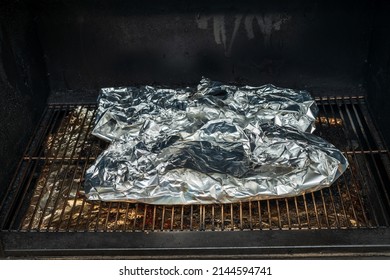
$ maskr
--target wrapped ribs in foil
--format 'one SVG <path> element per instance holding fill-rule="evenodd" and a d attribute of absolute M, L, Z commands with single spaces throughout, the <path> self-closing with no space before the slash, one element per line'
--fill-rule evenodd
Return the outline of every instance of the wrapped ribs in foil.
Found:
<path fill-rule="evenodd" d="M 166 89 L 147 86 L 138 88 L 134 87 L 120 88 L 103 88 L 99 100 L 99 105 L 97 115 L 97 121 L 92 134 L 108 142 L 117 139 L 142 140 L 148 145 L 157 145 L 171 141 L 170 137 L 177 136 L 183 136 L 193 133 L 209 121 L 220 119 L 229 119 L 241 126 L 251 121 L 295 128 L 301 131 L 314 131 L 314 123 L 318 110 L 315 102 L 308 92 L 275 87 L 271 85 L 256 87 L 245 86 L 241 87 L 226 85 L 203 78 L 196 90 L 191 88 L 179 89 Z"/>
<path fill-rule="evenodd" d="M 210 121 L 197 131 L 159 150 L 150 149 L 141 141 L 115 141 L 98 158 L 95 164 L 87 171 L 85 185 L 87 195 L 90 200 L 117 201 L 130 201 L 157 204 L 202 204 L 225 203 L 293 196 L 327 187 L 343 173 L 348 165 L 345 157 L 332 145 L 317 136 L 293 129 L 258 123 L 241 127 L 229 119 Z"/>
<path fill-rule="evenodd" d="M 237 87 L 203 79 L 196 89 L 165 89 L 147 86 L 138 88 L 104 88 L 100 94 L 96 125 L 92 134 L 113 143 L 97 159 L 95 163 L 87 170 L 84 185 L 89 200 L 145 202 L 152 204 L 202 204 L 223 203 L 293 196 L 330 186 L 344 171 L 349 164 L 340 151 L 319 137 L 310 134 L 314 129 L 314 122 L 318 108 L 308 92 L 280 88 L 270 85 L 255 87 Z"/>

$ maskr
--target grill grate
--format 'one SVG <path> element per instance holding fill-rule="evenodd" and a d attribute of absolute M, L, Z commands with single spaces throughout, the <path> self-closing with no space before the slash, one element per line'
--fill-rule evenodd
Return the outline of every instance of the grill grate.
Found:
<path fill-rule="evenodd" d="M 316 125 L 317 129 L 315 133 L 326 139 L 340 149 L 347 155 L 350 165 L 347 171 L 329 188 L 297 197 L 291 198 L 244 202 L 235 204 L 211 205 L 155 206 L 138 203 L 110 202 L 91 203 L 85 199 L 82 188 L 83 174 L 107 145 L 90 134 L 93 127 L 96 105 L 49 105 L 21 160 L 11 184 L 0 206 L 1 229 L 15 231 L 205 231 L 240 230 L 361 228 L 389 226 L 390 202 L 387 187 L 389 183 L 389 153 L 373 126 L 363 97 L 351 97 L 335 98 L 327 97 L 316 99 L 320 110 Z"/>

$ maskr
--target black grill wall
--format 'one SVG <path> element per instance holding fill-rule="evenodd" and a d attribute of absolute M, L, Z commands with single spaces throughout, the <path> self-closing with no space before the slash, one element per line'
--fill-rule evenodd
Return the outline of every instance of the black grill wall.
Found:
<path fill-rule="evenodd" d="M 40 36 L 37 31 L 37 25 L 35 11 L 24 3 L 19 3 L 15 4 L 10 2 L 0 2 L 0 197 L 8 184 L 12 173 L 22 155 L 24 147 L 39 119 L 45 106 L 46 100 L 49 93 L 46 65 L 43 50 L 41 44 Z"/>

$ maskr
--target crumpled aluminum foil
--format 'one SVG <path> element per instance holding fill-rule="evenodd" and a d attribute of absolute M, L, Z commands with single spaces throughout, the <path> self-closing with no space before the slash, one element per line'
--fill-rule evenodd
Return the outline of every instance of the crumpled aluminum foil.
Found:
<path fill-rule="evenodd" d="M 256 87 L 245 86 L 241 87 L 226 85 L 203 78 L 196 90 L 191 88 L 179 89 L 164 89 L 147 86 L 138 88 L 134 87 L 120 88 L 104 88 L 101 92 L 95 127 L 92 134 L 108 142 L 117 139 L 124 139 L 131 140 L 142 139 L 146 145 L 163 145 L 172 141 L 171 137 L 179 136 L 183 137 L 194 132 L 211 120 L 224 119 L 231 119 L 239 125 L 243 125 L 251 121 L 292 127 L 302 131 L 314 132 L 314 123 L 318 110 L 314 100 L 307 91 L 298 91 L 267 85 Z"/>
<path fill-rule="evenodd" d="M 130 201 L 157 204 L 202 204 L 225 203 L 293 196 L 327 187 L 343 173 L 348 165 L 346 158 L 332 145 L 317 136 L 292 129 L 265 124 L 249 124 L 243 129 L 229 119 L 209 122 L 196 132 L 156 152 L 151 151 L 143 142 L 115 141 L 109 147 L 97 160 L 95 164 L 87 171 L 85 185 L 87 196 L 89 200 L 118 201 Z"/>
<path fill-rule="evenodd" d="M 102 89 L 96 123 L 93 134 L 112 143 L 86 172 L 84 186 L 88 200 L 140 202 L 154 204 L 202 204 L 225 203 L 293 196 L 320 189 L 329 186 L 344 172 L 348 165 L 347 161 L 340 151 L 324 140 L 304 131 L 313 132 L 314 122 L 318 110 L 315 102 L 307 92 L 280 88 L 270 85 L 258 87 L 237 87 L 202 79 L 196 90 L 189 88 L 176 90 L 155 88 L 148 86 L 137 88 L 112 88 Z"/>

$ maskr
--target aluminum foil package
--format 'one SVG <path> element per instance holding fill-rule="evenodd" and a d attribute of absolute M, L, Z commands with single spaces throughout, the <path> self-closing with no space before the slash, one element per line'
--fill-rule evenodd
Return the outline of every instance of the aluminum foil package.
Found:
<path fill-rule="evenodd" d="M 202 99 L 206 99 L 205 105 L 202 101 L 202 107 L 210 103 L 208 100 L 217 97 L 216 102 L 211 102 L 211 104 L 214 110 L 224 108 L 229 112 L 224 114 L 227 118 L 233 118 L 235 122 L 243 124 L 249 121 L 272 124 L 287 127 L 291 127 L 303 131 L 313 132 L 315 128 L 314 124 L 318 109 L 314 100 L 307 91 L 282 88 L 269 84 L 257 87 L 247 86 L 242 87 L 227 85 L 204 78 L 203 78 L 197 88 L 196 94 Z M 213 117 L 208 119 L 220 119 L 221 117 L 219 112 L 214 111 Z"/>
<path fill-rule="evenodd" d="M 184 137 L 193 133 L 209 121 L 221 119 L 230 119 L 242 126 L 249 122 L 255 122 L 266 123 L 295 128 L 301 131 L 313 132 L 315 119 L 318 109 L 313 99 L 308 92 L 275 87 L 271 85 L 256 87 L 245 86 L 241 87 L 225 85 L 203 78 L 196 89 L 189 88 L 181 89 L 166 89 L 147 86 L 137 88 L 133 87 L 121 88 L 103 88 L 99 100 L 99 105 L 97 115 L 97 121 L 92 134 L 104 140 L 111 141 L 117 139 L 126 139 L 130 141 L 143 140 L 146 145 L 155 146 L 172 141 L 171 137 Z"/>
<path fill-rule="evenodd" d="M 223 203 L 293 196 L 330 186 L 348 166 L 346 159 L 335 147 L 316 136 L 311 135 L 318 109 L 310 93 L 266 85 L 258 87 L 226 85 L 203 78 L 197 88 L 171 89 L 157 88 L 152 86 L 102 89 L 99 99 L 99 106 L 93 134 L 112 143 L 86 172 L 84 186 L 89 200 L 142 202 L 153 204 L 200 204 Z"/>
<path fill-rule="evenodd" d="M 168 145 L 153 147 L 146 145 L 144 141 L 117 140 L 113 142 L 87 171 L 84 184 L 88 198 L 92 200 L 141 202 L 155 204 L 199 204 L 230 203 L 242 201 L 294 196 L 328 187 L 344 172 L 348 165 L 346 158 L 334 146 L 317 136 L 290 128 L 256 122 L 248 122 L 244 125 L 238 124 L 231 119 L 210 120 L 193 134 L 187 134 Z"/>

